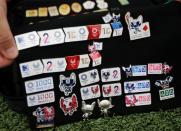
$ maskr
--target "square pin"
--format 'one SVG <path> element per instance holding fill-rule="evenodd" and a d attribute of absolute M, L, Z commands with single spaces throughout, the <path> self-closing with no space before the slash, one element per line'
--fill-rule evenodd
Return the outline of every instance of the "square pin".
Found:
<path fill-rule="evenodd" d="M 48 11 L 47 7 L 42 7 L 38 8 L 38 16 L 41 17 L 47 17 L 48 15 Z"/>
<path fill-rule="evenodd" d="M 54 16 L 58 16 L 59 14 L 58 10 L 56 6 L 50 6 L 52 7 L 48 7 L 48 11 L 50 16 L 53 17 Z"/>
<path fill-rule="evenodd" d="M 38 15 L 38 11 L 36 9 L 32 9 L 30 10 L 26 10 L 26 17 L 37 17 Z"/>

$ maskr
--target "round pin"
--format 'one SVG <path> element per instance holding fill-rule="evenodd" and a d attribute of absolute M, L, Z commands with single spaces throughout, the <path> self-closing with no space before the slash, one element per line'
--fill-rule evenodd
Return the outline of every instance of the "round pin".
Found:
<path fill-rule="evenodd" d="M 83 5 L 84 9 L 89 10 L 93 9 L 95 6 L 95 2 L 88 0 L 84 2 Z"/>
<path fill-rule="evenodd" d="M 84 28 L 80 28 L 79 31 L 80 34 L 84 34 L 85 33 L 85 29 Z"/>
<path fill-rule="evenodd" d="M 35 35 L 33 34 L 31 34 L 27 37 L 31 40 L 34 40 L 35 39 Z"/>
<path fill-rule="evenodd" d="M 28 83 L 27 87 L 30 88 L 34 87 L 33 86 L 33 83 L 31 82 L 29 83 Z"/>
<path fill-rule="evenodd" d="M 61 33 L 58 31 L 57 30 L 54 34 L 55 37 L 57 38 L 61 37 Z"/>
<path fill-rule="evenodd" d="M 67 4 L 63 4 L 62 5 L 61 4 L 59 8 L 59 12 L 61 15 L 65 15 L 64 16 L 69 14 L 71 10 L 69 5 Z"/>
<path fill-rule="evenodd" d="M 88 79 L 87 78 L 87 76 L 88 75 L 85 74 L 81 75 L 81 79 L 84 80 Z"/>
<path fill-rule="evenodd" d="M 82 10 L 82 6 L 79 4 L 81 3 L 75 2 L 73 3 L 72 3 L 71 7 L 72 11 L 76 13 L 80 13 Z"/>

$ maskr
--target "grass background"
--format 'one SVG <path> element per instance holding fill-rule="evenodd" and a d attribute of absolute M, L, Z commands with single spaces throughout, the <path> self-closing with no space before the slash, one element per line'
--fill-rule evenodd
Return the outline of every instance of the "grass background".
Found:
<path fill-rule="evenodd" d="M 138 114 L 133 114 L 125 116 L 118 116 L 114 117 L 100 118 L 95 120 L 83 121 L 77 123 L 69 124 L 62 126 L 54 128 L 44 129 L 46 131 L 143 131 L 141 130 L 148 131 L 181 131 L 181 106 L 180 108 L 172 109 L 165 111 L 160 110 L 159 112 L 142 113 Z M 8 106 L 2 97 L 0 95 L 0 131 L 31 131 L 30 127 L 29 129 L 28 121 L 26 117 L 20 114 L 18 114 L 12 111 L 8 108 Z"/>

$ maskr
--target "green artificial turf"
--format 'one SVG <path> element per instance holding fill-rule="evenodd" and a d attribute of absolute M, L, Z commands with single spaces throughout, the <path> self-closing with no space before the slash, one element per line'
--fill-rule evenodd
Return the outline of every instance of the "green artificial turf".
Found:
<path fill-rule="evenodd" d="M 45 129 L 45 131 L 97 131 L 181 131 L 181 108 L 175 108 L 177 109 L 172 109 L 165 111 L 153 112 L 147 113 L 133 114 L 125 116 L 120 116 L 104 118 L 100 118 L 95 120 L 83 121 L 75 123 L 57 127 L 53 129 L 54 128 Z M 28 126 L 28 122 L 27 118 L 22 115 L 18 114 L 14 112 L 9 109 L 7 104 L 4 101 L 2 97 L 0 97 L 0 131 L 29 131 L 30 129 Z"/>

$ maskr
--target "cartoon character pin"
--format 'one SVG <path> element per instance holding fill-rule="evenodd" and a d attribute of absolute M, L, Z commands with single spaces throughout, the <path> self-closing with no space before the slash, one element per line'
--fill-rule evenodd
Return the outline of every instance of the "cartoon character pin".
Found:
<path fill-rule="evenodd" d="M 89 116 L 93 114 L 92 113 L 94 109 L 96 103 L 94 102 L 91 104 L 86 104 L 85 101 L 82 101 L 82 108 L 81 109 L 83 113 L 84 113 L 82 117 L 83 117 L 83 120 L 88 120 Z"/>
<path fill-rule="evenodd" d="M 71 73 L 70 77 L 65 77 L 64 75 L 60 75 L 60 84 L 59 85 L 60 91 L 64 92 L 65 96 L 67 96 L 71 93 L 72 93 L 73 88 L 76 84 L 76 74 L 75 73 Z"/>
<path fill-rule="evenodd" d="M 131 65 L 128 67 L 122 67 L 123 71 L 127 74 L 126 75 L 127 78 L 132 76 L 132 70 Z"/>
<path fill-rule="evenodd" d="M 148 37 L 150 37 L 150 31 L 149 22 L 147 22 L 143 23 L 143 17 L 144 16 L 140 15 L 135 19 L 132 17 L 131 16 L 130 12 L 127 12 L 125 16 L 125 20 L 128 26 L 128 28 L 130 36 L 130 40 L 134 40 L 143 38 Z"/>
<path fill-rule="evenodd" d="M 125 96 L 125 101 L 126 105 L 133 106 L 137 106 L 135 105 L 138 100 L 137 99 L 135 95 L 132 95 L 132 97 Z"/>
<path fill-rule="evenodd" d="M 68 115 L 72 116 L 75 111 L 77 111 L 78 105 L 77 97 L 74 93 L 72 96 L 67 98 L 61 97 L 59 103 L 60 103 L 60 107 L 64 113 L 65 116 Z"/>
<path fill-rule="evenodd" d="M 170 71 L 171 71 L 173 67 L 168 65 L 165 61 L 162 68 L 163 68 L 163 73 L 166 74 L 170 73 Z"/>
<path fill-rule="evenodd" d="M 40 107 L 39 107 L 33 112 L 33 116 L 35 116 L 37 121 L 37 128 L 51 127 L 55 125 L 54 124 L 55 111 L 53 106 L 49 107 L 46 106 L 42 108 Z"/>
<path fill-rule="evenodd" d="M 102 115 L 103 113 L 104 117 L 107 117 L 108 115 L 108 110 L 114 107 L 112 104 L 112 100 L 110 97 L 109 100 L 104 100 L 100 101 L 99 99 L 97 100 L 99 108 L 100 108 L 101 112 Z"/>
<path fill-rule="evenodd" d="M 122 67 L 123 70 L 126 74 L 127 78 L 133 76 L 146 76 L 147 74 L 147 65 L 131 65 L 128 67 Z"/>
<path fill-rule="evenodd" d="M 172 76 L 168 76 L 165 80 L 157 80 L 155 83 L 155 85 L 164 89 L 169 87 L 170 83 L 173 81 L 173 77 Z"/>

